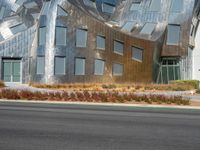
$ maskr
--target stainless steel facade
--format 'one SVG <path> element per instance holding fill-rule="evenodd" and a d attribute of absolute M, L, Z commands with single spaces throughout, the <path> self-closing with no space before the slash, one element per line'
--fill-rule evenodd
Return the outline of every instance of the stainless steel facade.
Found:
<path fill-rule="evenodd" d="M 199 18 L 200 2 L 197 0 L 45 0 L 0 0 L 0 64 L 5 59 L 21 59 L 22 67 L 20 72 L 22 83 L 35 82 L 49 83 L 102 82 L 110 83 L 115 82 L 155 82 L 166 83 L 170 80 L 181 79 L 192 79 L 192 51 L 195 46 L 194 40 L 199 23 Z M 84 59 L 84 73 L 81 75 L 76 75 L 76 58 Z M 103 76 L 94 74 L 95 67 L 102 67 L 102 66 L 95 66 L 95 60 L 99 59 L 106 63 L 103 66 Z M 105 49 L 98 48 L 96 45 L 97 41 L 97 36 L 102 36 L 101 42 L 105 41 Z M 123 52 L 120 54 L 115 52 L 114 40 L 122 44 L 121 48 Z M 77 35 L 81 38 L 80 42 L 84 42 L 84 36 L 86 39 L 86 46 L 77 46 Z M 57 66 L 64 67 L 61 74 L 56 74 L 55 67 L 58 62 Z M 4 79 L 6 68 L 1 65 L 1 79 Z M 121 64 L 121 68 L 114 68 L 115 64 Z M 57 39 L 62 40 L 61 44 L 56 44 Z M 83 36 L 82 32 L 77 33 L 78 29 L 83 30 Z M 115 75 L 114 70 L 121 73 Z M 61 38 L 66 36 L 66 41 Z M 61 58 L 56 62 L 57 58 Z"/>

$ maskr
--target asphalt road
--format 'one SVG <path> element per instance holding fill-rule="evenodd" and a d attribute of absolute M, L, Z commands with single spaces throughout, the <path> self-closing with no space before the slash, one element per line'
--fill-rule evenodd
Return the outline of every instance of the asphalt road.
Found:
<path fill-rule="evenodd" d="M 154 109 L 148 108 L 126 107 L 94 106 L 69 105 L 41 104 L 9 103 L 1 102 L 0 105 L 0 150 L 200 150 L 200 111 L 196 110 Z"/>

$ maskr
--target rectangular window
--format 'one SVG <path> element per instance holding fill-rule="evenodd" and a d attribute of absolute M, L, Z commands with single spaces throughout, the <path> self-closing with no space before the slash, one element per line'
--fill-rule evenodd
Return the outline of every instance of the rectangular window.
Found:
<path fill-rule="evenodd" d="M 136 23 L 134 22 L 129 21 L 127 22 L 123 25 L 122 30 L 129 31 L 127 32 L 131 32 Z"/>
<path fill-rule="evenodd" d="M 39 30 L 39 38 L 38 36 L 39 40 L 38 43 L 39 41 L 39 45 L 45 45 L 46 39 L 46 27 L 40 27 Z"/>
<path fill-rule="evenodd" d="M 167 45 L 179 45 L 180 37 L 180 25 L 168 25 L 167 40 Z"/>
<path fill-rule="evenodd" d="M 183 2 L 185 1 L 181 0 L 172 0 L 171 5 L 170 11 L 173 12 L 178 13 L 182 12 L 183 8 Z"/>
<path fill-rule="evenodd" d="M 150 7 L 150 11 L 160 11 L 161 5 L 161 0 L 152 0 L 151 3 Z"/>
<path fill-rule="evenodd" d="M 15 34 L 19 32 L 21 32 L 27 29 L 28 28 L 24 25 L 26 24 L 19 24 L 17 25 L 10 28 L 10 29 L 13 34 Z"/>
<path fill-rule="evenodd" d="M 36 65 L 37 69 L 37 74 L 39 75 L 43 75 L 45 71 L 45 57 L 41 56 L 38 56 L 37 59 L 37 67 Z"/>
<path fill-rule="evenodd" d="M 90 7 L 95 7 L 96 3 L 95 5 L 95 0 L 83 0 L 84 4 Z"/>
<path fill-rule="evenodd" d="M 58 45 L 62 46 L 66 46 L 67 42 L 67 28 L 65 27 L 56 27 L 56 31 L 55 35 L 56 33 L 55 40 L 55 44 Z"/>
<path fill-rule="evenodd" d="M 65 66 L 66 62 L 66 58 L 65 57 L 57 56 L 55 58 L 55 75 L 65 75 L 65 71 L 66 65 Z"/>
<path fill-rule="evenodd" d="M 140 6 L 140 3 L 142 2 L 133 2 L 130 8 L 131 11 L 135 11 L 139 10 Z"/>
<path fill-rule="evenodd" d="M 75 75 L 85 75 L 85 58 L 75 58 Z"/>
<path fill-rule="evenodd" d="M 106 3 L 102 3 L 102 11 L 105 13 L 112 14 L 113 13 L 115 8 L 114 5 Z"/>
<path fill-rule="evenodd" d="M 96 39 L 96 47 L 97 49 L 101 49 L 105 50 L 105 37 L 101 36 L 97 36 Z"/>
<path fill-rule="evenodd" d="M 122 76 L 123 74 L 123 64 L 115 63 L 113 63 L 113 75 L 116 76 Z"/>
<path fill-rule="evenodd" d="M 5 7 L 1 7 L 0 10 L 0 20 L 3 19 L 5 11 Z"/>
<path fill-rule="evenodd" d="M 77 29 L 76 32 L 76 47 L 86 47 L 87 45 L 87 30 L 83 29 Z"/>
<path fill-rule="evenodd" d="M 118 41 L 115 40 L 114 43 L 114 52 L 118 54 L 123 55 L 124 48 L 124 44 L 122 42 Z"/>
<path fill-rule="evenodd" d="M 132 59 L 138 61 L 142 62 L 143 60 L 143 49 L 136 47 L 132 47 Z"/>
<path fill-rule="evenodd" d="M 98 59 L 96 59 L 95 62 L 95 69 L 94 74 L 97 75 L 103 75 L 104 73 L 105 61 Z"/>
<path fill-rule="evenodd" d="M 142 34 L 146 34 L 151 35 L 155 29 L 156 25 L 157 24 L 151 23 L 146 23 L 142 29 L 140 33 Z"/>

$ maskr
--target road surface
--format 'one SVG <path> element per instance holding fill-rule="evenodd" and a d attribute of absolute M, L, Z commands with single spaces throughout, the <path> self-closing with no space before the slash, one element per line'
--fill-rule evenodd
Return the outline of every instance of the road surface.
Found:
<path fill-rule="evenodd" d="M 70 105 L 52 104 L 15 103 L 0 102 L 0 150 L 200 150 L 200 110 L 163 109 L 128 107 L 95 106 Z"/>

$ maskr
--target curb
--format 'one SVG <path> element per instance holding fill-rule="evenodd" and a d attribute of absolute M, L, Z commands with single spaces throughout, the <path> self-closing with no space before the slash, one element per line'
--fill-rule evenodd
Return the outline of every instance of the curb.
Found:
<path fill-rule="evenodd" d="M 176 109 L 185 109 L 200 110 L 200 106 L 181 106 L 173 105 L 175 106 L 163 105 L 159 105 L 143 104 L 129 104 L 113 103 L 100 103 L 84 102 L 68 102 L 52 101 L 42 101 L 26 100 L 8 100 L 0 99 L 0 104 L 1 102 L 14 103 L 12 102 L 19 103 L 26 103 L 43 104 L 60 104 L 71 105 L 75 105 L 92 106 L 111 106 L 116 107 L 114 106 L 121 107 L 131 107 L 148 108 L 159 108 Z"/>

